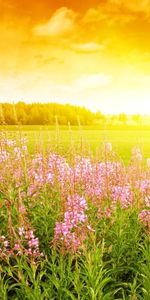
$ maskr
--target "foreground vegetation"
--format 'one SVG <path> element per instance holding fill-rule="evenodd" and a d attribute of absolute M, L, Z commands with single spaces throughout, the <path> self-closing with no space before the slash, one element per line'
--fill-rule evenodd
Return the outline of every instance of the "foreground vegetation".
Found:
<path fill-rule="evenodd" d="M 67 160 L 63 154 L 54 153 L 50 147 L 44 152 L 39 146 L 35 148 L 31 155 L 28 151 L 26 141 L 21 135 L 14 139 L 7 138 L 6 133 L 1 132 L 0 143 L 0 164 L 1 168 L 0 181 L 0 299 L 18 299 L 39 300 L 54 299 L 68 300 L 133 299 L 150 299 L 150 190 L 150 157 L 143 165 L 143 157 L 139 148 L 135 147 L 132 151 L 130 163 L 125 167 L 122 161 L 118 159 L 110 143 L 104 142 L 101 148 L 101 156 L 88 155 L 83 151 L 76 153 L 73 147 Z"/>

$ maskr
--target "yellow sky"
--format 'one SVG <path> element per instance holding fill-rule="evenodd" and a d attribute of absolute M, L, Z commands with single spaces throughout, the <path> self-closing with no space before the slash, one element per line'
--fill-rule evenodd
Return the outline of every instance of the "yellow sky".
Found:
<path fill-rule="evenodd" d="M 99 110 L 105 113 L 116 113 L 120 112 L 150 114 L 150 0 L 85 0 L 65 0 L 61 1 L 57 0 L 0 0 L 0 33 L 1 37 L 0 56 L 0 102 L 9 102 L 22 100 L 28 102 L 50 102 L 69 103 L 77 105 L 83 105 L 93 110 Z"/>

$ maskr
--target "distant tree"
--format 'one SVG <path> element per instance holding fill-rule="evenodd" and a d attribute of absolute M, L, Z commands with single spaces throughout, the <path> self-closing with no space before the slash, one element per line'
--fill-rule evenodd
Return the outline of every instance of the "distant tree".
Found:
<path fill-rule="evenodd" d="M 28 114 L 27 116 L 26 108 L 26 104 L 23 102 L 19 102 L 15 105 L 17 117 L 18 123 L 19 124 L 25 125 L 27 122 Z"/>
<path fill-rule="evenodd" d="M 8 103 L 4 103 L 3 105 L 3 109 L 4 115 L 5 123 L 9 125 L 16 125 L 16 117 L 14 113 L 14 107 L 13 105 Z"/>
<path fill-rule="evenodd" d="M 98 110 L 95 114 L 95 123 L 102 124 L 104 124 L 106 121 L 106 116 L 99 111 Z"/>
<path fill-rule="evenodd" d="M 137 124 L 135 125 L 141 125 L 142 119 L 140 114 L 136 114 L 132 116 L 133 121 Z"/>
<path fill-rule="evenodd" d="M 119 121 L 125 125 L 127 121 L 127 115 L 125 113 L 121 113 L 120 115 L 119 113 Z"/>
<path fill-rule="evenodd" d="M 3 106 L 4 105 L 0 104 L 0 124 L 3 125 L 5 124 L 5 119 L 4 115 Z"/>
<path fill-rule="evenodd" d="M 110 119 L 111 123 L 111 125 L 114 125 L 118 124 L 118 120 L 117 115 L 112 115 Z"/>

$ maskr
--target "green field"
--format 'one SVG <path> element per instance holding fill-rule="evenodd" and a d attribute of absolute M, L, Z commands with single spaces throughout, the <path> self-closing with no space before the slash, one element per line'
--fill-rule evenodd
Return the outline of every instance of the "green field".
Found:
<path fill-rule="evenodd" d="M 94 126 L 86 126 L 80 127 L 74 126 L 70 127 L 64 126 L 18 126 L 6 126 L 0 128 L 1 132 L 4 132 L 6 136 L 8 136 L 11 138 L 17 138 L 21 136 L 27 137 L 29 150 L 32 152 L 35 147 L 40 150 L 52 149 L 53 151 L 57 151 L 62 154 L 66 154 L 70 155 L 70 150 L 74 149 L 76 151 L 80 153 L 91 154 L 97 155 L 101 155 L 101 151 L 102 145 L 104 141 L 111 142 L 113 147 L 113 151 L 127 164 L 130 158 L 132 149 L 135 146 L 140 148 L 143 154 L 144 158 L 150 157 L 150 130 L 101 130 Z"/>

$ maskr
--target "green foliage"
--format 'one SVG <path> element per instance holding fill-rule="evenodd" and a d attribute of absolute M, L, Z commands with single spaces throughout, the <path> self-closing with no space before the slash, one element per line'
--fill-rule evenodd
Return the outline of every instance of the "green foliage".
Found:
<path fill-rule="evenodd" d="M 118 296 L 121 296 L 122 289 L 125 297 L 129 296 L 131 291 L 132 291 L 135 284 L 135 280 L 139 280 L 140 276 L 140 272 L 142 260 L 142 253 L 140 249 L 140 246 L 142 242 L 142 235 L 143 235 L 141 226 L 138 222 L 138 217 L 137 212 L 134 208 L 130 210 L 122 210 L 119 206 L 115 212 L 114 216 L 113 223 L 109 229 L 106 233 L 105 241 L 108 248 L 109 249 L 108 254 L 106 251 L 106 260 L 110 259 L 111 261 L 110 266 L 113 279 L 113 285 L 120 288 L 120 291 L 118 292 Z M 139 284 L 138 282 L 136 286 Z"/>
<path fill-rule="evenodd" d="M 45 193 L 40 197 L 39 201 L 32 206 L 32 210 L 29 210 L 28 214 L 30 217 L 30 221 L 33 226 L 33 228 L 36 228 L 36 234 L 42 242 L 40 244 L 42 252 L 47 255 L 51 253 L 51 247 L 50 247 L 54 234 L 54 228 L 59 215 L 60 215 L 60 198 L 59 198 L 57 193 L 51 192 L 47 190 L 49 189 L 45 189 Z"/>
<path fill-rule="evenodd" d="M 53 218 L 54 211 L 49 211 L 49 206 L 46 201 L 40 212 L 40 207 L 34 207 L 31 215 L 30 215 L 39 237 L 41 246 L 45 252 L 46 256 L 44 261 L 42 257 L 35 263 L 28 261 L 26 257 L 19 257 L 14 260 L 9 260 L 5 263 L 1 263 L 0 288 L 0 299 L 25 299 L 29 300 L 44 299 L 88 300 L 131 299 L 143 299 L 148 300 L 150 296 L 150 289 L 149 285 L 150 279 L 150 245 L 149 240 L 145 235 L 141 226 L 138 221 L 137 213 L 136 209 L 123 210 L 118 206 L 117 210 L 114 214 L 112 223 L 104 218 L 101 222 L 97 223 L 96 232 L 91 233 L 81 252 L 74 255 L 67 254 L 66 256 L 59 254 L 54 250 L 52 250 L 49 243 L 52 238 L 53 223 L 59 209 L 56 208 L 55 216 Z M 49 252 L 46 248 L 46 243 L 49 244 Z"/>
<path fill-rule="evenodd" d="M 56 123 L 56 117 L 60 125 L 67 125 L 69 121 L 70 125 L 77 125 L 79 121 L 83 125 L 89 125 L 93 123 L 98 116 L 99 115 L 95 116 L 95 114 L 83 107 L 72 106 L 68 104 L 64 105 L 56 103 L 42 104 L 37 103 L 31 104 L 26 104 L 23 102 L 19 102 L 16 104 L 11 104 L 5 103 L 1 104 L 0 109 L 0 124 L 15 125 L 47 125 Z"/>
<path fill-rule="evenodd" d="M 139 299 L 149 300 L 150 298 L 150 241 L 149 237 L 148 237 L 143 245 L 141 245 L 141 249 L 143 256 L 142 255 L 143 260 L 141 268 L 141 274 L 142 291 L 142 297 Z"/>

